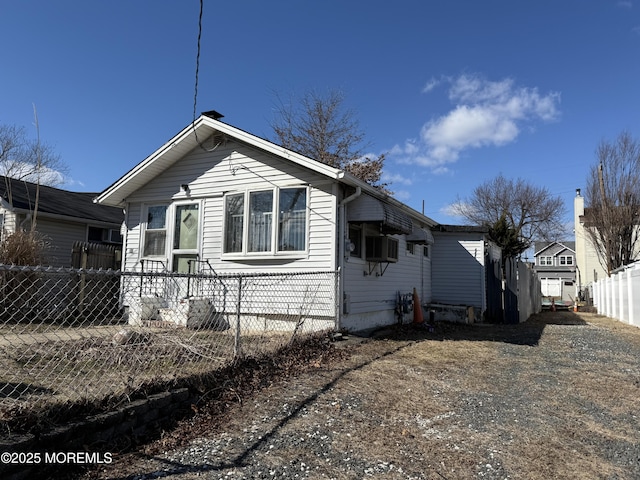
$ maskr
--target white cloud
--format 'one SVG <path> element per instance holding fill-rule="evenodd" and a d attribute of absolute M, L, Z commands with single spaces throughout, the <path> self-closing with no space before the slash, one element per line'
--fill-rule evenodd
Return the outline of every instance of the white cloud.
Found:
<path fill-rule="evenodd" d="M 450 217 L 463 218 L 465 217 L 461 213 L 465 209 L 470 208 L 468 205 L 460 201 L 450 204 L 446 205 L 441 208 L 439 213 Z"/>
<path fill-rule="evenodd" d="M 432 169 L 431 173 L 435 175 L 445 175 L 451 173 L 451 170 L 447 167 L 443 166 L 439 166 Z"/>
<path fill-rule="evenodd" d="M 560 94 L 555 92 L 540 94 L 537 88 L 519 87 L 509 78 L 498 81 L 490 81 L 478 75 L 464 75 L 451 79 L 445 79 L 450 85 L 448 96 L 453 105 L 452 109 L 446 114 L 426 122 L 421 129 L 419 141 L 411 140 L 406 141 L 404 146 L 396 145 L 389 153 L 400 163 L 411 163 L 431 168 L 435 174 L 449 172 L 443 166 L 457 161 L 463 151 L 491 146 L 498 147 L 515 141 L 524 126 L 537 122 L 549 122 L 557 119 L 559 115 Z M 422 91 L 434 88 L 437 80 L 430 80 Z"/>
<path fill-rule="evenodd" d="M 432 78 L 425 84 L 425 85 L 422 90 L 423 93 L 428 93 L 435 89 L 438 85 L 440 85 L 442 81 L 438 79 Z"/>
<path fill-rule="evenodd" d="M 395 185 L 399 184 L 404 185 L 413 185 L 413 177 L 407 177 L 403 175 L 396 173 L 395 174 L 383 173 L 382 178 L 382 183 L 390 183 Z"/>
<path fill-rule="evenodd" d="M 1 168 L 0 173 L 1 175 L 18 179 L 33 183 L 39 183 L 42 185 L 54 186 L 67 184 L 67 180 L 64 174 L 58 171 L 45 166 L 40 168 L 40 172 L 36 171 L 36 166 L 32 164 L 15 162 L 9 165 L 8 168 Z M 7 167 L 6 165 L 2 167 Z"/>
<path fill-rule="evenodd" d="M 405 190 L 396 190 L 398 191 L 394 191 L 393 197 L 398 200 L 401 201 L 405 202 L 409 200 L 412 196 L 410 192 Z"/>
<path fill-rule="evenodd" d="M 630 1 L 618 1 L 616 5 L 622 8 L 631 8 L 633 7 L 633 3 Z"/>

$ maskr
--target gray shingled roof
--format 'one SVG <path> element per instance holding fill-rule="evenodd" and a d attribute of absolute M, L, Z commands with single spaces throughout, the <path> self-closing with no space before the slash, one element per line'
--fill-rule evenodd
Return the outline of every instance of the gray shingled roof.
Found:
<path fill-rule="evenodd" d="M 57 215 L 79 219 L 116 224 L 121 224 L 124 219 L 123 209 L 94 203 L 93 200 L 99 193 L 73 192 L 42 185 L 40 187 L 38 213 L 44 215 Z M 36 193 L 36 184 L 0 176 L 0 194 L 4 200 L 8 201 L 8 193 L 7 184 L 10 184 L 13 208 L 30 212 L 34 208 Z"/>

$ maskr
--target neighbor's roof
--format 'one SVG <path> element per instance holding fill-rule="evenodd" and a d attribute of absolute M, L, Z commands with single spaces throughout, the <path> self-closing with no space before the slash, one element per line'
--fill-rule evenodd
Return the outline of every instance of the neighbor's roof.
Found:
<path fill-rule="evenodd" d="M 440 224 L 434 231 L 438 232 L 455 233 L 474 233 L 489 234 L 489 228 L 484 226 L 468 225 L 452 225 Z"/>
<path fill-rule="evenodd" d="M 214 133 L 221 133 L 251 146 L 272 154 L 329 178 L 353 187 L 359 187 L 365 192 L 383 201 L 391 204 L 419 218 L 431 226 L 438 224 L 419 212 L 384 194 L 370 185 L 345 171 L 334 168 L 225 123 L 218 120 L 223 116 L 214 111 L 204 113 L 144 160 L 135 166 L 114 183 L 97 196 L 94 201 L 103 205 L 124 206 L 127 198 L 181 159 Z"/>
<path fill-rule="evenodd" d="M 97 205 L 93 201 L 97 193 L 72 192 L 44 185 L 40 185 L 38 205 L 38 214 L 51 217 L 66 217 L 85 221 L 89 220 L 98 223 L 121 224 L 124 219 L 124 215 L 121 208 L 104 205 Z M 9 202 L 9 188 L 11 193 L 12 206 L 14 210 L 27 213 L 34 212 L 37 184 L 7 177 L 0 176 L 0 195 L 5 202 Z"/>
<path fill-rule="evenodd" d="M 535 242 L 534 247 L 535 251 L 534 256 L 536 256 L 540 254 L 547 249 L 554 245 L 559 245 L 565 247 L 557 253 L 560 253 L 567 249 L 575 253 L 575 241 L 553 241 L 549 242 Z"/>

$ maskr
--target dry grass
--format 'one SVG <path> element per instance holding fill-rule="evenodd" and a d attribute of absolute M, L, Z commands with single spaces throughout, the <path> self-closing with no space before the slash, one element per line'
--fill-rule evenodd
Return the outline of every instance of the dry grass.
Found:
<path fill-rule="evenodd" d="M 134 329 L 120 325 L 84 328 L 60 328 L 49 331 L 34 330 L 0 334 L 0 430 L 27 431 L 40 428 L 41 423 L 57 423 L 78 414 L 78 409 L 89 413 L 118 405 L 131 399 L 166 389 L 168 385 L 179 385 L 222 368 L 234 362 L 234 333 L 209 330 L 195 331 L 184 329 Z M 259 356 L 276 351 L 288 342 L 291 336 L 281 332 L 271 332 L 263 334 L 246 334 L 242 336 L 242 353 L 247 356 Z M 114 343 L 113 337 L 124 328 L 137 334 L 134 342 Z"/>
<path fill-rule="evenodd" d="M 89 473 L 86 478 L 112 478 L 134 472 L 152 476 L 162 471 L 161 451 L 168 450 L 166 439 L 172 438 L 171 450 L 189 443 L 192 438 L 233 439 L 211 462 L 212 477 L 251 478 L 263 467 L 284 479 L 287 466 L 307 465 L 307 475 L 299 478 L 471 479 L 636 478 L 640 470 L 640 423 L 636 410 L 640 389 L 640 330 L 601 317 L 560 312 L 540 315 L 526 324 L 514 326 L 442 326 L 433 334 L 408 329 L 344 349 L 349 358 L 332 361 L 328 356 L 306 373 L 272 384 L 224 410 L 223 415 L 196 417 L 189 424 L 199 426 L 193 437 L 187 424 L 174 436 L 145 446 L 146 460 L 130 454 L 106 471 Z M 179 478 L 195 478 L 203 472 L 184 467 Z"/>

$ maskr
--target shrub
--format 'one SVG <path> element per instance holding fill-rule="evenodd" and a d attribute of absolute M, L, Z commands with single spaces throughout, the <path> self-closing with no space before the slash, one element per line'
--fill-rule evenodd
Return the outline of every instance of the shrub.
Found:
<path fill-rule="evenodd" d="M 4 241 L 0 243 L 0 263 L 27 266 L 43 265 L 49 245 L 43 236 L 36 232 L 26 232 L 20 230 L 7 237 Z"/>

